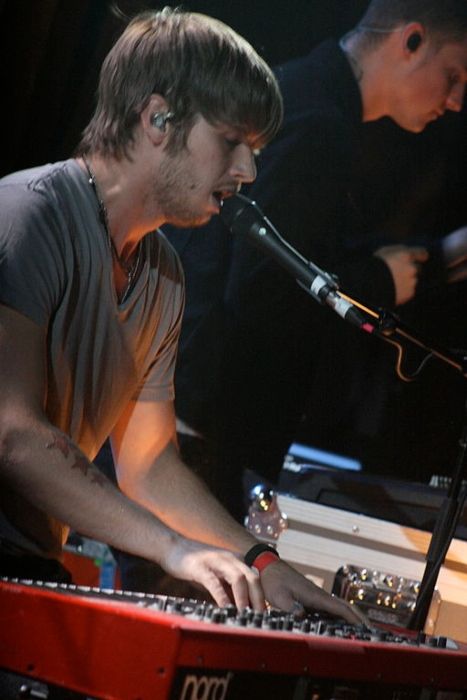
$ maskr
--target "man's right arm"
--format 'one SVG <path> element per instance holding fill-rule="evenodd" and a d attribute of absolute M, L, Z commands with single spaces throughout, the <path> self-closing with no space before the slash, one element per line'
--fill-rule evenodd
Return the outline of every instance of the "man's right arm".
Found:
<path fill-rule="evenodd" d="M 127 497 L 105 478 L 69 438 L 50 423 L 44 411 L 46 364 L 46 331 L 24 316 L 0 304 L 0 451 L 0 481 L 32 503 L 37 508 L 83 534 L 158 563 L 163 563 L 171 558 L 179 563 L 173 575 L 204 585 L 220 606 L 232 601 L 240 608 L 250 604 L 259 610 L 265 605 L 258 576 L 233 553 L 184 538 L 168 527 L 146 509 Z"/>
<path fill-rule="evenodd" d="M 128 500 L 100 472 L 68 437 L 49 422 L 44 412 L 46 361 L 45 355 L 46 341 L 45 331 L 29 319 L 5 306 L 0 305 L 0 436 L 0 478 L 13 489 L 33 501 L 35 506 L 85 535 L 127 548 L 147 557 L 150 550 L 154 559 L 154 536 L 171 539 L 172 533 L 145 511 Z M 136 527 L 127 529 L 129 520 Z"/>

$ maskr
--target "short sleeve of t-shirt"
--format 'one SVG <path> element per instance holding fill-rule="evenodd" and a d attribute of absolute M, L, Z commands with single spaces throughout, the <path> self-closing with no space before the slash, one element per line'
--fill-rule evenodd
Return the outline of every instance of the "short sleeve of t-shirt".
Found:
<path fill-rule="evenodd" d="M 53 210 L 48 199 L 44 197 L 39 189 L 32 189 L 27 182 L 16 184 L 0 184 L 0 302 L 22 313 L 41 326 L 46 325 L 59 300 L 64 278 L 64 250 L 65 242 L 60 238 L 56 211 Z"/>
<path fill-rule="evenodd" d="M 48 363 L 46 412 L 52 422 L 72 437 L 86 454 L 94 454 L 111 431 L 128 400 L 167 401 L 174 398 L 174 371 L 184 298 L 183 274 L 178 257 L 161 232 L 155 231 L 144 236 L 141 271 L 129 296 L 119 303 L 115 292 L 111 251 L 99 216 L 98 203 L 86 176 L 74 160 L 70 160 L 14 174 L 0 181 L 0 302 L 20 312 L 47 330 Z"/>

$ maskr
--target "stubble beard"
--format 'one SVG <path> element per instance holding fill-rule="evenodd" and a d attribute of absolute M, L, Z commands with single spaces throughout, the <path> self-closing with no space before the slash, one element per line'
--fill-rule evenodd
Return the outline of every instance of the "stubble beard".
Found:
<path fill-rule="evenodd" d="M 202 226 L 209 221 L 210 216 L 206 214 L 201 214 L 190 203 L 190 194 L 196 190 L 196 182 L 188 171 L 187 163 L 188 157 L 178 154 L 174 156 L 169 156 L 160 163 L 159 169 L 155 176 L 152 188 L 152 198 L 163 215 L 165 222 L 182 228 Z"/>

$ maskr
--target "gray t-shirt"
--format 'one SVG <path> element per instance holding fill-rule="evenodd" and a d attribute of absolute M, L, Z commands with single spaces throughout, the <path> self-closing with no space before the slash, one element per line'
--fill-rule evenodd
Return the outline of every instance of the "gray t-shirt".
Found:
<path fill-rule="evenodd" d="M 130 399 L 164 401 L 173 399 L 173 377 L 184 296 L 182 269 L 177 256 L 160 231 L 150 233 L 142 240 L 143 263 L 133 289 L 124 302 L 119 305 L 114 286 L 111 255 L 105 230 L 100 220 L 98 202 L 87 177 L 75 160 L 70 160 L 16 173 L 0 180 L 0 303 L 13 308 L 47 330 L 47 386 L 46 411 L 51 423 L 69 435 L 89 459 L 93 459 Z M 22 536 L 0 512 L 0 536 L 39 553 L 57 552 L 65 531 L 57 522 L 37 523 L 34 531 L 29 523 Z M 19 512 L 24 508 L 35 510 L 33 504 L 19 500 L 13 509 L 10 495 L 8 512 Z M 48 529 L 55 534 L 51 537 L 38 535 Z"/>

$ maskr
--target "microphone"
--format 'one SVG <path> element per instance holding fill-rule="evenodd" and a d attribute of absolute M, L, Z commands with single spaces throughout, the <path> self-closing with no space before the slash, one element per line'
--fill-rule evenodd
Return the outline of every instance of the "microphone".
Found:
<path fill-rule="evenodd" d="M 369 318 L 357 307 L 339 293 L 337 279 L 304 257 L 284 239 L 254 201 L 241 194 L 237 194 L 223 201 L 220 215 L 222 220 L 234 235 L 244 235 L 259 249 L 265 252 L 295 278 L 299 285 L 303 288 L 320 303 L 328 305 L 343 318 L 368 332 L 372 332 L 374 328 L 369 326 Z"/>

